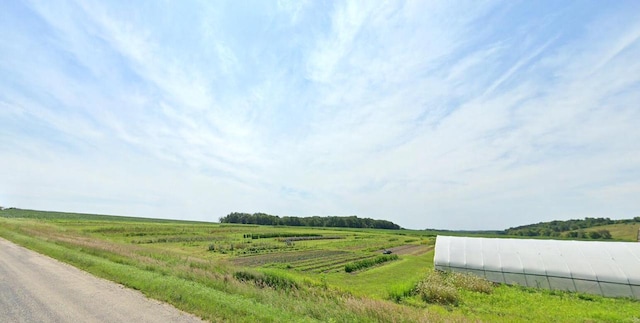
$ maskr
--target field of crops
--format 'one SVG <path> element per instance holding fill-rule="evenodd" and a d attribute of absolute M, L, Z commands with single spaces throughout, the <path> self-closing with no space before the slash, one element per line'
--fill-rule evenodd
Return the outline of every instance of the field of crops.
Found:
<path fill-rule="evenodd" d="M 207 223 L 3 209 L 0 213 L 0 236 L 100 276 L 142 291 L 150 297 L 164 301 L 211 321 L 412 321 L 587 321 L 640 321 L 640 303 L 632 300 L 612 299 L 560 292 L 540 291 L 507 286 L 491 286 L 461 277 L 433 277 L 433 248 L 436 238 L 422 231 L 285 227 Z M 526 304 L 538 304 L 540 308 L 530 307 Z M 383 255 L 383 251 L 391 251 L 391 255 Z M 554 308 L 554 313 L 543 309 Z"/>
<path fill-rule="evenodd" d="M 188 250 L 201 255 L 205 249 L 211 254 L 206 257 L 221 257 L 229 259 L 231 263 L 242 266 L 272 268 L 281 268 L 304 272 L 323 273 L 344 271 L 345 265 L 355 261 L 374 258 L 382 248 L 393 246 L 404 248 L 411 246 L 420 247 L 420 245 L 400 245 L 404 243 L 398 239 L 386 237 L 382 234 L 365 234 L 327 231 L 315 232 L 309 229 L 305 233 L 287 228 L 230 226 L 226 225 L 184 226 L 157 224 L 142 226 L 123 223 L 117 226 L 96 227 L 82 230 L 82 232 L 99 235 L 109 240 L 135 244 L 151 244 L 162 245 L 162 248 Z M 430 240 L 413 238 L 412 242 L 422 242 L 432 244 Z"/>
<path fill-rule="evenodd" d="M 234 263 L 247 266 L 259 266 L 292 269 L 298 271 L 320 273 L 339 272 L 344 270 L 346 264 L 355 261 L 373 258 L 372 254 L 364 254 L 346 251 L 324 250 L 317 250 L 313 251 L 291 252 L 274 255 L 263 255 L 237 258 Z"/>

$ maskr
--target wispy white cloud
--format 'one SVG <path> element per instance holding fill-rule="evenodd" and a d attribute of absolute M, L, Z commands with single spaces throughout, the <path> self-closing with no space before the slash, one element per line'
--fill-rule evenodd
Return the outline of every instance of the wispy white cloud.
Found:
<path fill-rule="evenodd" d="M 12 15 L 0 22 L 0 119 L 1 167 L 8 171 L 0 202 L 26 207 L 212 220 L 232 211 L 261 211 L 280 214 L 352 214 L 389 219 L 409 227 L 496 228 L 551 219 L 590 216 L 629 217 L 640 208 L 633 196 L 638 182 L 640 102 L 640 26 L 635 4 L 625 2 L 601 11 L 586 4 L 470 2 L 261 2 L 255 11 L 230 3 L 167 3 L 171 10 L 158 10 L 157 5 L 67 1 L 54 4 L 39 2 L 0 5 Z M 577 5 L 584 16 L 571 16 Z"/>

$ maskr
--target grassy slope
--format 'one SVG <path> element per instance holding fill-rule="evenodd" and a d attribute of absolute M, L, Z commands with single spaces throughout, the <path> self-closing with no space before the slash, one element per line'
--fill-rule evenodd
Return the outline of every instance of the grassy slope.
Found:
<path fill-rule="evenodd" d="M 413 283 L 417 283 L 426 273 L 428 268 L 433 267 L 433 251 L 421 256 L 415 256 L 409 255 L 403 256 L 400 260 L 359 273 L 353 274 L 344 272 L 326 276 L 328 283 L 335 286 L 339 286 L 343 289 L 357 295 L 383 299 L 388 297 L 390 292 L 399 282 L 397 277 L 402 277 L 402 281 L 407 281 Z"/>
<path fill-rule="evenodd" d="M 432 240 L 409 231 L 351 230 L 332 230 L 301 228 L 264 227 L 140 219 L 13 210 L 0 211 L 0 236 L 76 266 L 94 274 L 140 290 L 150 297 L 165 301 L 209 320 L 244 321 L 426 321 L 459 320 L 508 321 L 587 321 L 636 322 L 640 319 L 640 302 L 622 299 L 609 299 L 595 296 L 535 290 L 501 285 L 490 295 L 461 290 L 462 300 L 460 306 L 446 306 L 426 304 L 416 297 L 408 294 L 399 298 L 400 305 L 387 300 L 393 290 L 411 290 L 417 281 L 429 273 L 432 263 L 433 251 L 420 256 L 402 255 L 399 260 L 353 274 L 337 271 L 322 273 L 302 271 L 279 264 L 266 264 L 247 267 L 233 264 L 238 259 L 238 254 L 207 251 L 207 246 L 212 243 L 222 246 L 248 242 L 242 238 L 245 233 L 291 232 L 345 236 L 338 240 L 303 241 L 296 243 L 295 250 L 275 249 L 266 252 L 268 258 L 289 257 L 293 261 L 297 254 L 311 251 L 330 254 L 343 253 L 348 257 L 376 254 L 375 250 L 405 244 L 433 244 Z M 240 282 L 232 277 L 236 271 L 264 272 L 271 277 L 282 277 L 299 285 L 299 290 L 284 290 Z M 247 245 L 263 244 L 281 246 L 273 239 L 258 239 Z M 172 237 L 181 241 L 159 243 L 158 240 Z M 297 260 L 302 264 L 315 260 Z M 154 243 L 139 242 L 156 239 Z"/>
<path fill-rule="evenodd" d="M 637 241 L 638 233 L 639 228 L 640 230 L 640 223 L 624 223 L 622 224 L 615 224 L 600 226 L 584 229 L 585 232 L 594 231 L 604 230 L 608 230 L 611 234 L 613 239 L 617 240 L 628 241 Z"/>

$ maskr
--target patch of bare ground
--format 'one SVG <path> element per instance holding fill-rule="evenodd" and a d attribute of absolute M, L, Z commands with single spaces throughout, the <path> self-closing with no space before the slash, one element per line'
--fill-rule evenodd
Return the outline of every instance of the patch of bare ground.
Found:
<path fill-rule="evenodd" d="M 408 244 L 406 245 L 391 248 L 385 249 L 386 250 L 392 251 L 393 254 L 404 255 L 413 255 L 417 256 L 425 254 L 433 249 L 435 247 L 431 246 L 423 245 Z M 383 252 L 384 250 L 379 250 L 379 252 Z"/>

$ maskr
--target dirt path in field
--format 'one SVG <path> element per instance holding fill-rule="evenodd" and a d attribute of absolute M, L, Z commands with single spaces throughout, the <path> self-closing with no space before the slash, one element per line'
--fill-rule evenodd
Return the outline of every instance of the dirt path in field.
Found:
<path fill-rule="evenodd" d="M 143 294 L 106 280 L 98 278 L 76 268 L 22 247 L 0 238 L 0 322 L 168 322 L 202 322 L 198 317 L 180 311 L 170 305 L 146 298 Z"/>
<path fill-rule="evenodd" d="M 421 255 L 433 250 L 434 246 L 418 245 L 408 244 L 410 245 L 405 245 L 392 248 L 386 249 L 391 251 L 395 254 L 402 255 Z M 380 250 L 381 253 L 384 250 Z"/>

